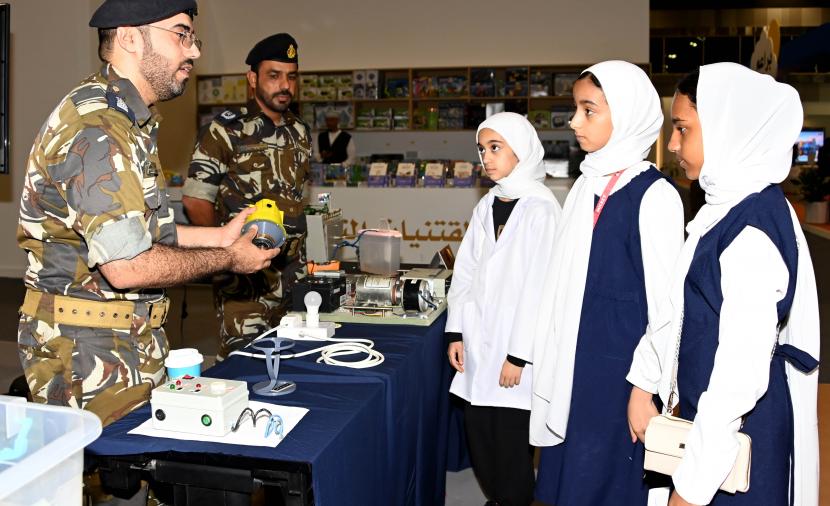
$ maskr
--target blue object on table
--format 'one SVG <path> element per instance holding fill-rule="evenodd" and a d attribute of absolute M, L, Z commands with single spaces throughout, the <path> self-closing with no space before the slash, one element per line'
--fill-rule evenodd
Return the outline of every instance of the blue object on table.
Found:
<path fill-rule="evenodd" d="M 276 414 L 272 414 L 269 418 L 266 428 L 264 437 L 267 439 L 270 434 L 274 433 L 279 439 L 283 439 L 284 429 L 284 425 L 282 417 Z"/>

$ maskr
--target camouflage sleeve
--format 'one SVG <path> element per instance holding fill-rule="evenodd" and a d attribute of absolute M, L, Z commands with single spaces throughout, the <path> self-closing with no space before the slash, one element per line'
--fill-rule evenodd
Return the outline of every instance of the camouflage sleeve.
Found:
<path fill-rule="evenodd" d="M 63 163 L 48 166 L 47 170 L 52 180 L 65 190 L 68 210 L 67 220 L 71 220 L 71 227 L 87 242 L 89 253 L 87 261 L 89 267 L 115 260 L 132 258 L 151 247 L 152 241 L 145 218 L 145 201 L 142 180 L 138 174 L 140 170 L 131 154 L 138 150 L 129 144 L 123 135 L 107 131 L 100 127 L 87 127 L 79 132 L 72 140 Z"/>
<path fill-rule="evenodd" d="M 201 134 L 197 141 L 188 173 L 188 177 L 183 188 L 184 195 L 214 202 L 223 178 L 228 172 L 233 150 L 229 136 L 224 126 L 216 121 L 212 121 Z"/>

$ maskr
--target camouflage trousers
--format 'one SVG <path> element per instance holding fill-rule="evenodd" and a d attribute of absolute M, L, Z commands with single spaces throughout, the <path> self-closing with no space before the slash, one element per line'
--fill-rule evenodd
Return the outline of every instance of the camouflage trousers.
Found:
<path fill-rule="evenodd" d="M 280 320 L 289 310 L 290 303 L 283 289 L 282 272 L 272 267 L 250 275 L 244 275 L 225 273 L 215 276 L 213 281 L 215 306 L 220 324 L 220 344 L 216 359 L 220 361 L 227 357 L 232 351 L 245 347 L 255 338 L 267 330 L 278 325 Z"/>
<path fill-rule="evenodd" d="M 169 351 L 164 328 L 151 328 L 144 317 L 134 315 L 130 330 L 101 329 L 54 323 L 21 313 L 18 330 L 18 346 L 20 358 L 34 401 L 83 409 L 96 413 L 105 426 L 117 420 L 149 401 L 151 390 L 167 379 L 163 362 Z"/>

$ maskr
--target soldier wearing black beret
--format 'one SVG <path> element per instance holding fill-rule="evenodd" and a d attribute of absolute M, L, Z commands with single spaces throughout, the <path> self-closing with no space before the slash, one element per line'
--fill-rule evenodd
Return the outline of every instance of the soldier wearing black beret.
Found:
<path fill-rule="evenodd" d="M 164 363 L 169 347 L 163 326 L 169 305 L 164 289 L 225 270 L 248 273 L 263 269 L 279 251 L 258 249 L 251 241 L 253 233 L 239 237 L 246 213 L 223 229 L 176 226 L 167 193 L 157 145 L 160 118 L 153 104 L 181 95 L 201 51 L 192 25 L 197 3 L 193 0 L 106 0 L 91 17 L 90 25 L 100 30 L 102 69 L 83 80 L 61 100 L 35 138 L 26 169 L 19 216 L 18 245 L 27 253 L 26 294 L 21 309 L 18 338 L 21 362 L 34 401 L 90 410 L 106 426 L 149 401 L 151 390 L 166 380 Z"/>
<path fill-rule="evenodd" d="M 253 47 L 246 58 L 245 63 L 251 67 L 251 70 L 256 71 L 260 62 L 264 60 L 268 60 L 292 64 L 298 64 L 297 42 L 292 36 L 286 33 L 278 33 L 262 40 Z"/>
<path fill-rule="evenodd" d="M 311 149 L 310 128 L 289 109 L 298 90 L 298 44 L 293 37 L 284 32 L 264 38 L 252 48 L 244 62 L 251 67 L 246 76 L 254 95 L 245 107 L 221 113 L 200 133 L 183 191 L 183 204 L 192 223 L 199 225 L 226 223 L 249 205 L 263 198 L 274 200 L 285 214 L 284 222 L 288 237 L 283 250 L 268 269 L 249 276 L 225 274 L 214 277 L 215 297 L 220 323 L 220 345 L 217 359 L 222 359 L 266 330 L 279 325 L 291 299 L 290 291 L 303 264 L 306 224 L 303 212 L 303 187 L 308 178 Z"/>

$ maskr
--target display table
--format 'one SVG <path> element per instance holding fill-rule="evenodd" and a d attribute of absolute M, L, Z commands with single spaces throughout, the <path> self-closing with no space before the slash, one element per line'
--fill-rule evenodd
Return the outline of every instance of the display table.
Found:
<path fill-rule="evenodd" d="M 297 391 L 284 397 L 266 398 L 251 393 L 250 399 L 304 407 L 310 410 L 295 429 L 275 448 L 218 444 L 131 435 L 127 432 L 150 417 L 149 405 L 106 427 L 100 438 L 86 448 L 88 461 L 103 467 L 102 478 L 112 477 L 123 487 L 146 471 L 157 479 L 176 485 L 176 504 L 197 504 L 196 496 L 228 489 L 244 496 L 260 485 L 277 488 L 285 504 L 348 505 L 443 504 L 449 453 L 452 457 L 449 468 L 456 468 L 464 456 L 463 441 L 458 435 L 460 419 L 451 411 L 448 390 L 451 373 L 446 357 L 443 333 L 446 316 L 442 316 L 430 327 L 343 325 L 335 337 L 369 337 L 385 357 L 384 363 L 375 368 L 360 370 L 334 367 L 315 363 L 314 356 L 282 361 L 280 378 L 296 381 Z M 251 358 L 233 357 L 204 372 L 205 376 L 246 380 L 250 385 L 268 378 L 263 361 Z M 310 343 L 297 342 L 296 352 L 308 349 Z"/>

